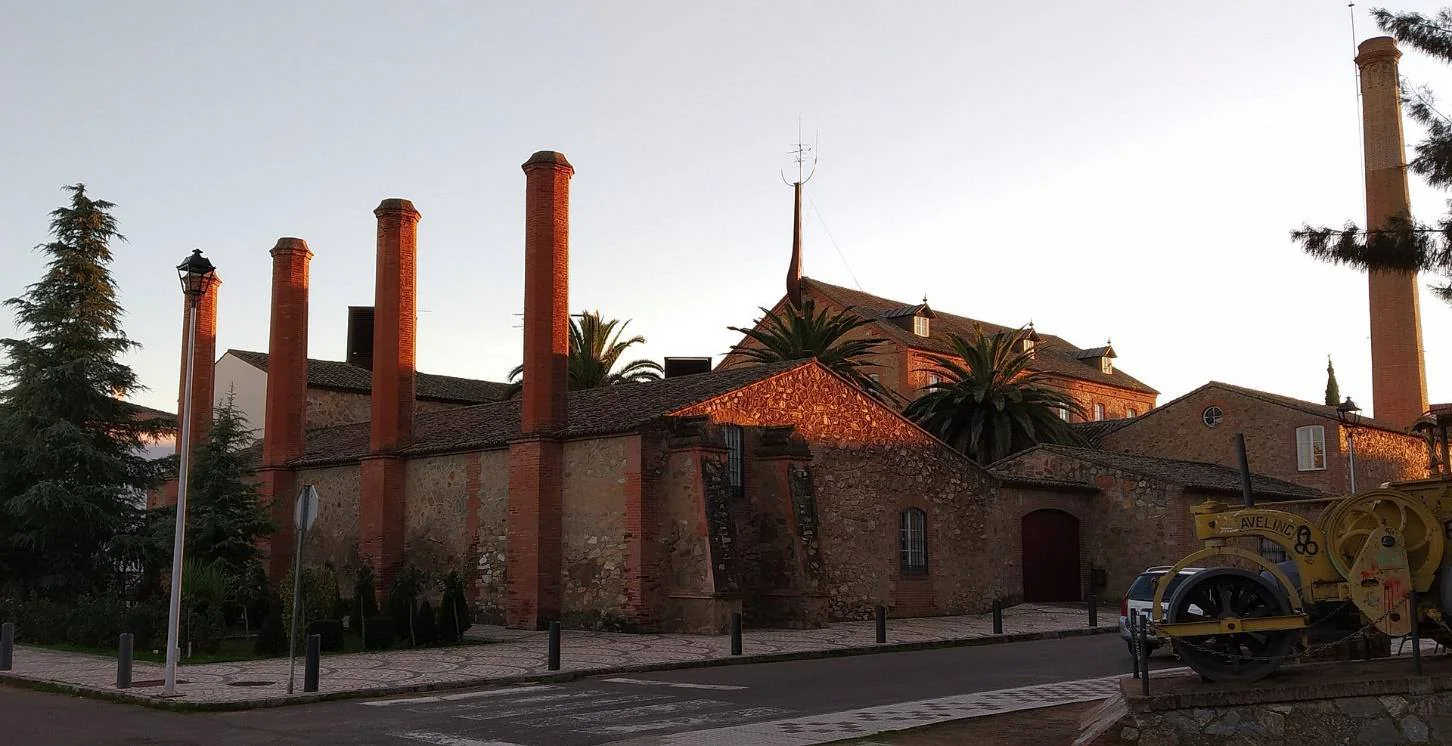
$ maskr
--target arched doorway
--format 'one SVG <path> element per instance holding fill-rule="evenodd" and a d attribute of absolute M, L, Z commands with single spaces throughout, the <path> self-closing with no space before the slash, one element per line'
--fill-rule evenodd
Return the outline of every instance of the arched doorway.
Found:
<path fill-rule="evenodd" d="M 1023 516 L 1021 533 L 1024 601 L 1031 602 L 1076 601 L 1081 600 L 1081 576 L 1079 530 L 1079 520 L 1067 512 L 1053 509 L 1039 509 Z"/>

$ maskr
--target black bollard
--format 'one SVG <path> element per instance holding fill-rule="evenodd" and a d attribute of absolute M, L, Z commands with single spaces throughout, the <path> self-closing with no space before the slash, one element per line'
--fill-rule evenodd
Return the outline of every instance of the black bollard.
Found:
<path fill-rule="evenodd" d="M 1418 601 L 1418 593 L 1414 588 L 1410 593 L 1412 623 L 1411 628 L 1411 636 L 1414 676 L 1422 676 L 1422 665 L 1420 645 Z"/>
<path fill-rule="evenodd" d="M 1002 601 L 995 599 L 992 606 L 992 622 L 993 634 L 1003 634 L 1003 610 Z"/>
<path fill-rule="evenodd" d="M 1131 614 L 1127 620 L 1129 636 L 1129 647 L 1132 660 L 1133 678 L 1137 679 L 1141 677 L 1139 643 L 1137 623 L 1138 618 L 1137 614 Z"/>
<path fill-rule="evenodd" d="M 882 644 L 886 643 L 886 611 L 884 606 L 878 605 L 875 610 L 876 632 L 876 644 Z"/>
<path fill-rule="evenodd" d="M 1088 609 L 1089 627 L 1094 628 L 1098 627 L 1097 616 L 1097 600 L 1094 594 L 1087 595 Z"/>
<path fill-rule="evenodd" d="M 1141 618 L 1139 630 L 1140 638 L 1140 666 L 1142 671 L 1141 682 L 1142 696 L 1150 696 L 1150 683 L 1149 664 L 1150 646 L 1148 638 L 1149 630 L 1149 619 L 1147 614 Z"/>
<path fill-rule="evenodd" d="M 548 659 L 547 666 L 548 670 L 554 671 L 560 669 L 560 646 L 561 626 L 559 621 L 552 621 L 549 626 L 548 643 Z"/>
<path fill-rule="evenodd" d="M 11 670 L 13 663 L 13 651 L 15 631 L 15 623 L 7 622 L 0 625 L 0 670 Z"/>
<path fill-rule="evenodd" d="M 742 655 L 742 622 L 740 613 L 733 612 L 731 616 L 731 655 L 736 656 Z"/>
<path fill-rule="evenodd" d="M 119 639 L 118 662 L 116 688 L 121 689 L 130 688 L 132 677 L 134 637 L 131 633 L 122 633 Z"/>
<path fill-rule="evenodd" d="M 311 634 L 307 638 L 304 685 L 303 689 L 305 693 L 318 691 L 321 644 L 321 634 Z"/>

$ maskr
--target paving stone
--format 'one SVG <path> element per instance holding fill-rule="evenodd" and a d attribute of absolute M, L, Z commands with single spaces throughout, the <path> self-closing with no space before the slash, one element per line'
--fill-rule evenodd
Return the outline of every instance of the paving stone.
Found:
<path fill-rule="evenodd" d="M 1430 741 L 1430 733 L 1427 724 L 1419 718 L 1414 715 L 1408 715 L 1400 719 L 1401 730 L 1407 740 L 1413 743 L 1425 743 Z"/>
<path fill-rule="evenodd" d="M 1362 726 L 1357 734 L 1357 743 L 1366 746 L 1388 746 L 1396 744 L 1404 744 L 1408 741 L 1397 728 L 1393 720 L 1389 718 L 1384 717 L 1371 720 Z"/>

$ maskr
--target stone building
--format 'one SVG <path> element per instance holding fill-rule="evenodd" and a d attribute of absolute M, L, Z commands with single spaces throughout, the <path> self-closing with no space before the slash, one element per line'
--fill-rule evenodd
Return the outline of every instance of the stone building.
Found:
<path fill-rule="evenodd" d="M 1334 407 L 1219 382 L 1210 382 L 1153 410 L 1144 417 L 1079 425 L 1095 446 L 1106 451 L 1154 457 L 1187 459 L 1238 468 L 1235 434 L 1244 433 L 1251 471 L 1328 493 L 1344 494 L 1350 491 L 1350 442 L 1354 439 L 1357 490 L 1369 489 L 1385 482 L 1426 477 L 1427 462 L 1425 441 L 1394 424 L 1365 417 L 1356 424 L 1342 424 Z"/>

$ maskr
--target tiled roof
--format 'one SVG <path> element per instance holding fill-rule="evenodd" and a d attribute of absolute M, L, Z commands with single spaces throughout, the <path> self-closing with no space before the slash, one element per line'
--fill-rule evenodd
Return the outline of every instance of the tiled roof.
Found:
<path fill-rule="evenodd" d="M 162 420 L 174 426 L 176 422 L 176 414 L 125 401 L 121 401 L 122 408 L 136 421 L 157 420 Z"/>
<path fill-rule="evenodd" d="M 1099 488 L 1086 482 L 1035 477 L 1021 476 L 1001 471 L 997 471 L 993 474 L 1003 483 L 1010 486 L 1020 486 L 1047 489 L 1053 491 L 1091 492 L 1097 492 Z"/>
<path fill-rule="evenodd" d="M 569 393 L 568 402 L 568 427 L 559 434 L 565 438 L 606 435 L 628 432 L 657 418 L 804 365 L 815 365 L 815 361 L 792 361 L 675 377 L 658 381 L 630 383 Z M 416 442 L 398 453 L 409 456 L 464 450 L 502 447 L 520 435 L 520 400 L 514 400 L 415 414 Z M 364 422 L 308 431 L 304 456 L 291 463 L 302 466 L 355 460 L 369 453 L 369 423 Z"/>
<path fill-rule="evenodd" d="M 879 333 L 904 345 L 937 353 L 951 353 L 947 337 L 956 334 L 970 340 L 975 337 L 975 324 L 988 334 L 1017 329 L 933 310 L 934 320 L 930 327 L 930 337 L 921 337 L 881 319 L 881 315 L 911 305 L 803 277 L 803 284 L 842 306 L 865 310 L 875 317 L 875 327 Z M 1117 369 L 1108 374 L 1076 357 L 1082 350 L 1057 336 L 1040 333 L 1040 341 L 1035 347 L 1035 361 L 1031 369 L 1050 374 L 1103 384 L 1150 394 L 1158 394 L 1156 390 Z"/>
<path fill-rule="evenodd" d="M 895 319 L 910 316 L 915 316 L 921 313 L 931 317 L 936 316 L 931 311 L 926 304 L 919 304 L 885 309 L 878 312 L 879 317 L 885 319 Z"/>
<path fill-rule="evenodd" d="M 1285 396 L 1216 381 L 1211 381 L 1201 388 L 1217 387 L 1252 398 L 1283 406 L 1310 414 L 1329 418 L 1333 420 L 1338 419 L 1337 407 L 1297 399 Z M 1407 429 L 1385 421 L 1362 417 L 1358 425 L 1400 433 L 1406 433 Z"/>
<path fill-rule="evenodd" d="M 1041 445 L 1035 447 L 1112 468 L 1191 488 L 1236 493 L 1241 492 L 1241 478 L 1238 470 L 1220 465 L 1201 462 L 1173 460 L 1058 445 Z M 1325 492 L 1263 475 L 1252 474 L 1252 491 L 1259 496 L 1293 499 L 1323 497 Z M 991 467 L 995 473 L 1010 474 L 1004 466 L 1015 457 L 1011 457 Z"/>
<path fill-rule="evenodd" d="M 418 372 L 416 376 L 416 397 L 420 399 L 472 404 L 498 401 L 502 399 L 509 384 Z M 312 387 L 355 392 L 367 394 L 371 391 L 371 370 L 344 362 L 308 359 L 308 385 Z M 268 365 L 268 353 L 230 349 L 226 352 L 265 372 Z"/>
<path fill-rule="evenodd" d="M 1072 354 L 1076 359 L 1085 360 L 1107 356 L 1111 358 L 1118 358 L 1111 346 L 1102 346 L 1100 347 L 1090 348 L 1081 350 Z"/>
<path fill-rule="evenodd" d="M 1103 437 L 1124 427 L 1134 421 L 1135 418 L 1120 418 L 1107 420 L 1070 423 L 1070 427 L 1076 431 L 1090 444 L 1097 447 Z"/>

